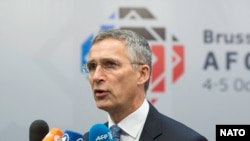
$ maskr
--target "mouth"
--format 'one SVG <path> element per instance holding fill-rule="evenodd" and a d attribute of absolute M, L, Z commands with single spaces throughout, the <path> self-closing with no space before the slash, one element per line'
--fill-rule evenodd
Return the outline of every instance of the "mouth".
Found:
<path fill-rule="evenodd" d="M 100 89 L 95 89 L 94 92 L 94 96 L 99 99 L 101 99 L 105 98 L 108 94 L 108 92 L 104 90 Z"/>

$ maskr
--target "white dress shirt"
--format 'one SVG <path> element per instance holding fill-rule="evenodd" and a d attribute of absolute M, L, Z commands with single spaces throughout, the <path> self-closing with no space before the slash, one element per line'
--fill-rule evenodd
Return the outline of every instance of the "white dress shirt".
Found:
<path fill-rule="evenodd" d="M 143 127 L 147 117 L 149 110 L 149 104 L 147 100 L 145 99 L 142 105 L 134 112 L 129 115 L 117 124 L 122 130 L 121 139 L 121 141 L 139 141 L 140 136 L 142 132 Z M 108 114 L 108 118 L 109 128 L 113 125 L 115 124 L 112 120 Z"/>

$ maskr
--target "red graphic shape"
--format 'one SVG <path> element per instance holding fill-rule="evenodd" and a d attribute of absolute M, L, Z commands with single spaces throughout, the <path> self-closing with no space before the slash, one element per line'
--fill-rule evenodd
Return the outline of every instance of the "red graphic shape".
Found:
<path fill-rule="evenodd" d="M 165 60 L 164 55 L 165 57 L 164 46 L 162 45 L 151 45 L 151 48 L 153 53 L 156 58 L 156 60 L 153 64 L 152 71 L 151 83 L 153 84 L 152 92 L 164 92 L 165 90 L 165 77 L 162 77 L 164 73 L 165 69 Z"/>
<path fill-rule="evenodd" d="M 175 83 L 181 76 L 184 72 L 184 46 L 182 45 L 173 45 L 173 51 L 172 62 L 173 66 L 172 75 L 172 82 Z"/>
<path fill-rule="evenodd" d="M 150 101 L 150 103 L 154 105 L 158 100 L 157 98 L 151 98 Z"/>

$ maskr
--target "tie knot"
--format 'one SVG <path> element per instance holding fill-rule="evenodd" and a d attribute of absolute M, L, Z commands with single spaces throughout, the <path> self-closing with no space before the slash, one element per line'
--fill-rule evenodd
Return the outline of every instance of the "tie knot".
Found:
<path fill-rule="evenodd" d="M 120 137 L 121 131 L 122 131 L 120 127 L 116 125 L 114 125 L 110 127 L 111 133 L 113 135 L 114 141 L 120 141 Z"/>

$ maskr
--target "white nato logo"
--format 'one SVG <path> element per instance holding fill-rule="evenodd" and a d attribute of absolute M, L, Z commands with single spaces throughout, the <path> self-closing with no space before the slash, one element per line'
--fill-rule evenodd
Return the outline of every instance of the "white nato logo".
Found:
<path fill-rule="evenodd" d="M 62 141 L 69 141 L 69 135 L 68 134 L 64 134 L 62 138 Z"/>
<path fill-rule="evenodd" d="M 68 134 L 64 134 L 61 141 L 69 141 L 69 135 Z M 80 138 L 75 141 L 84 141 L 83 138 Z"/>

